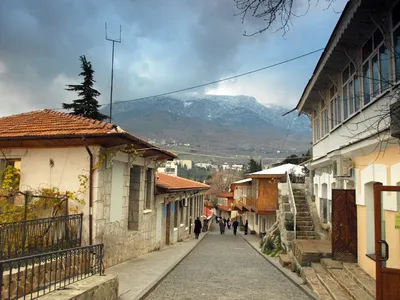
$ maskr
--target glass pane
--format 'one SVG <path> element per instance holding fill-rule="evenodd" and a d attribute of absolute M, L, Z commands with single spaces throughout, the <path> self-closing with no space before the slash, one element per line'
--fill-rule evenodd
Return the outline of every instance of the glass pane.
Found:
<path fill-rule="evenodd" d="M 350 81 L 349 84 L 349 113 L 350 115 L 354 113 L 354 104 L 355 100 L 354 97 L 354 86 L 353 81 Z"/>
<path fill-rule="evenodd" d="M 368 104 L 370 101 L 370 69 L 369 62 L 367 62 L 363 67 L 363 91 L 364 105 Z"/>
<path fill-rule="evenodd" d="M 378 57 L 376 54 L 372 59 L 372 71 L 373 89 L 373 95 L 375 96 L 379 94 L 380 88 L 379 90 L 380 82 L 378 59 Z"/>
<path fill-rule="evenodd" d="M 343 83 L 344 83 L 348 80 L 349 76 L 349 67 L 348 67 L 343 71 L 342 75 L 343 79 Z"/>
<path fill-rule="evenodd" d="M 374 49 L 376 49 L 383 40 L 383 36 L 380 30 L 378 28 L 375 32 L 373 38 L 374 36 Z"/>
<path fill-rule="evenodd" d="M 355 111 L 357 112 L 360 108 L 360 78 L 356 76 L 354 78 L 354 91 L 355 93 L 354 98 Z"/>
<path fill-rule="evenodd" d="M 353 63 L 350 63 L 350 76 L 352 76 L 355 72 L 355 67 Z"/>
<path fill-rule="evenodd" d="M 331 129 L 333 129 L 335 125 L 335 121 L 333 120 L 335 120 L 334 107 L 334 102 L 333 99 L 330 103 L 331 120 Z"/>
<path fill-rule="evenodd" d="M 389 62 L 388 49 L 384 46 L 386 45 L 381 45 L 379 53 L 380 53 L 379 58 L 380 56 L 380 66 L 381 82 L 382 92 L 389 88 Z"/>
<path fill-rule="evenodd" d="M 400 80 L 400 26 L 394 33 L 394 38 L 395 54 L 395 58 L 396 76 L 396 80 Z M 398 6 L 400 6 L 399 4 Z"/>
<path fill-rule="evenodd" d="M 324 113 L 325 115 L 325 124 L 326 134 L 328 134 L 329 130 L 329 125 L 328 112 L 326 109 Z"/>
<path fill-rule="evenodd" d="M 400 21 L 400 2 L 398 2 L 394 8 L 393 7 L 392 14 L 393 26 L 395 27 Z"/>
<path fill-rule="evenodd" d="M 338 97 L 336 98 L 337 106 L 337 124 L 340 124 L 342 120 L 342 115 L 341 106 L 342 106 L 341 104 L 340 97 Z"/>
<path fill-rule="evenodd" d="M 346 84 L 343 88 L 343 99 L 344 115 L 344 119 L 347 119 L 348 115 L 348 97 L 347 92 L 348 94 L 348 88 Z"/>
<path fill-rule="evenodd" d="M 362 58 L 364 62 L 372 52 L 372 38 L 370 38 L 367 43 L 363 46 L 362 51 Z"/>

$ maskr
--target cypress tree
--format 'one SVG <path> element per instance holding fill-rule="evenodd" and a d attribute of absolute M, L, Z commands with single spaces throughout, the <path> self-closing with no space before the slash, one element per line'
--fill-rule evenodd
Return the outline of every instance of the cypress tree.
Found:
<path fill-rule="evenodd" d="M 90 62 L 85 59 L 87 58 L 84 55 L 80 56 L 81 66 L 82 72 L 78 75 L 84 77 L 83 82 L 77 85 L 67 85 L 66 91 L 74 91 L 78 93 L 79 98 L 73 101 L 73 103 L 62 103 L 63 108 L 69 110 L 73 110 L 72 114 L 94 119 L 102 121 L 110 117 L 101 113 L 99 111 L 100 106 L 96 98 L 100 96 L 100 92 L 93 88 L 95 81 L 93 77 L 94 71 Z"/>

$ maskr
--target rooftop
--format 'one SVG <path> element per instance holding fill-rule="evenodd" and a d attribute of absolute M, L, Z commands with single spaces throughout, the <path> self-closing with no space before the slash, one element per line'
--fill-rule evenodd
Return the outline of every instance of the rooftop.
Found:
<path fill-rule="evenodd" d="M 288 171 L 289 173 L 293 172 L 297 175 L 302 175 L 303 173 L 303 167 L 293 164 L 285 164 L 280 166 L 260 171 L 248 174 L 249 177 L 255 176 L 270 175 L 268 176 L 277 175 L 285 175 Z"/>
<path fill-rule="evenodd" d="M 0 146 L 5 147 L 64 146 L 74 146 L 83 145 L 83 138 L 87 139 L 88 144 L 96 144 L 108 147 L 126 144 L 133 144 L 135 148 L 150 150 L 146 152 L 153 152 L 154 155 L 162 153 L 170 158 L 176 158 L 175 154 L 153 145 L 140 138 L 133 135 L 114 124 L 108 122 L 100 121 L 71 114 L 47 109 L 44 109 L 0 118 Z"/>
<path fill-rule="evenodd" d="M 157 172 L 159 173 L 156 173 L 156 183 L 157 187 L 159 187 L 168 191 L 183 190 L 196 190 L 200 189 L 205 190 L 210 188 L 210 186 L 199 182 L 180 177 L 176 176 L 169 175 L 162 173 Z"/>
<path fill-rule="evenodd" d="M 232 182 L 232 184 L 240 184 L 245 183 L 249 183 L 253 180 L 250 178 L 245 178 L 247 179 L 243 179 L 238 181 Z"/>

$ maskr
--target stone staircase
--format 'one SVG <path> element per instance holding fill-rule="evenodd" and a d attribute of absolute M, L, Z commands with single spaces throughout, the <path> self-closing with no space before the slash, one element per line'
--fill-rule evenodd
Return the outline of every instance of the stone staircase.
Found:
<path fill-rule="evenodd" d="M 318 239 L 320 238 L 318 234 L 314 229 L 313 222 L 310 213 L 308 204 L 306 198 L 304 189 L 293 189 L 293 193 L 296 205 L 297 213 L 296 221 L 297 227 L 296 239 L 304 239 L 309 240 L 314 239 Z"/>
<path fill-rule="evenodd" d="M 320 263 L 311 263 L 311 267 L 303 267 L 301 273 L 302 277 L 313 290 L 316 295 L 322 300 L 344 300 L 348 299 L 361 300 L 370 300 L 375 299 L 376 291 L 376 281 L 361 269 L 358 264 L 352 263 L 345 263 L 326 258 L 320 260 Z"/>

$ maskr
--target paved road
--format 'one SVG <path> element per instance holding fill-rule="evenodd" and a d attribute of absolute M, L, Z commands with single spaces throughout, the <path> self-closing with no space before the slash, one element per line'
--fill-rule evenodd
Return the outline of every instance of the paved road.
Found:
<path fill-rule="evenodd" d="M 213 229 L 195 249 L 147 296 L 146 300 L 155 299 L 228 299 L 232 300 L 237 299 L 260 299 L 264 300 L 283 299 L 294 299 L 298 300 L 309 299 L 304 293 L 258 253 L 239 235 L 234 236 L 232 230 L 226 230 L 225 235 L 220 235 L 215 224 Z"/>

